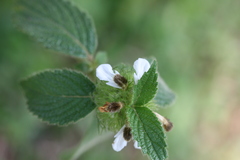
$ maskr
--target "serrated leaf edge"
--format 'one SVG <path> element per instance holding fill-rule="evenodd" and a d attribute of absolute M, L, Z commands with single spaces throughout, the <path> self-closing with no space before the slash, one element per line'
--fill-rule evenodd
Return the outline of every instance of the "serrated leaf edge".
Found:
<path fill-rule="evenodd" d="M 139 117 L 139 116 L 135 108 L 131 107 L 132 108 L 129 108 L 127 112 L 134 112 L 138 118 L 139 120 L 139 122 L 140 120 L 142 124 L 143 124 L 140 118 Z M 163 127 L 162 126 L 162 123 L 160 123 L 155 115 L 153 114 L 155 116 L 153 116 L 155 119 L 155 121 L 159 122 L 159 126 Z M 141 150 L 145 156 L 146 154 L 151 160 L 150 155 L 147 154 L 149 153 L 145 153 Z M 144 131 L 148 138 L 150 139 L 148 135 L 145 131 L 147 129 L 144 129 Z M 167 157 L 163 157 L 166 159 L 167 159 L 168 155 L 165 156 Z M 146 108 L 150 110 L 152 112 L 149 108 L 145 107 Z M 152 144 L 151 142 L 151 146 L 154 146 Z M 131 125 L 132 131 L 133 129 Z M 137 143 L 140 144 L 140 142 Z M 164 147 L 165 149 L 167 148 L 165 147 Z M 154 150 L 156 151 L 155 148 Z M 139 106 L 138 108 L 140 108 Z M 165 136 L 164 138 L 166 138 Z M 143 126 L 144 128 L 144 125 Z M 136 133 L 136 130 L 135 131 Z"/>
<path fill-rule="evenodd" d="M 155 58 L 151 64 L 151 66 L 148 71 L 144 73 L 142 77 L 147 74 L 148 74 L 150 70 L 152 67 L 152 65 L 155 69 L 155 73 L 156 73 L 158 77 L 159 75 L 159 73 L 157 71 L 157 60 L 156 62 Z M 156 90 L 154 95 L 152 99 L 145 103 L 141 105 L 141 106 L 146 104 L 152 101 L 156 95 L 158 90 L 158 81 L 157 83 Z M 132 99 L 133 105 L 137 103 L 138 99 L 139 98 L 135 98 L 133 95 L 133 101 Z M 134 85 L 134 89 L 137 88 L 137 85 Z M 155 66 L 156 67 L 153 66 L 154 64 Z M 137 97 L 139 97 L 138 95 Z"/>
<path fill-rule="evenodd" d="M 24 33 L 28 35 L 30 35 L 31 38 L 38 43 L 40 43 L 45 49 L 49 49 L 49 50 L 64 54 L 64 55 L 76 58 L 87 58 L 91 60 L 96 55 L 96 51 L 98 44 L 97 33 L 94 21 L 93 20 L 93 19 L 87 11 L 81 8 L 76 5 L 71 1 L 71 2 L 67 0 L 61 0 L 65 3 L 67 3 L 73 7 L 78 10 L 83 14 L 85 15 L 88 20 L 92 23 L 93 29 L 95 36 L 95 44 L 94 51 L 95 53 L 90 54 L 90 51 L 77 39 L 63 27 L 57 23 L 53 20 L 49 19 L 49 17 L 47 18 L 51 23 L 56 24 L 56 26 L 64 30 L 67 35 L 72 39 L 73 39 L 76 44 L 77 44 L 84 50 L 85 54 L 86 57 L 84 57 L 73 55 L 67 54 L 69 53 L 59 51 L 52 49 L 47 48 L 42 42 L 37 41 L 37 39 L 35 38 L 16 23 L 14 23 L 14 26 L 19 30 Z M 15 12 L 14 15 L 17 15 L 16 10 L 15 8 Z M 14 17 L 13 19 L 17 17 L 13 16 Z M 32 12 L 31 10 L 30 12 Z"/>
<path fill-rule="evenodd" d="M 27 80 L 33 77 L 43 73 L 46 72 L 53 72 L 59 70 L 59 71 L 68 70 L 66 71 L 81 73 L 83 76 L 94 84 L 87 76 L 82 73 L 82 72 L 71 69 L 66 68 L 64 69 L 47 69 L 43 71 L 33 73 L 33 74 L 27 77 L 22 79 L 21 81 L 20 79 L 20 84 L 22 88 L 24 93 L 25 93 L 25 97 L 27 106 L 27 108 L 32 115 L 36 117 L 42 122 L 46 123 L 48 125 L 54 125 L 62 127 L 68 126 L 68 125 L 77 123 L 79 121 L 83 118 L 87 116 L 89 115 L 87 115 L 75 121 L 69 121 L 68 123 L 61 125 L 63 124 L 55 123 L 51 123 L 47 121 L 40 117 L 36 114 L 30 110 L 29 105 L 28 98 L 26 97 L 26 93 L 21 84 L 22 82 Z M 91 98 L 94 103 L 93 99 L 93 95 L 89 96 L 89 98 Z M 89 114 L 94 110 L 95 109 L 93 109 Z"/>

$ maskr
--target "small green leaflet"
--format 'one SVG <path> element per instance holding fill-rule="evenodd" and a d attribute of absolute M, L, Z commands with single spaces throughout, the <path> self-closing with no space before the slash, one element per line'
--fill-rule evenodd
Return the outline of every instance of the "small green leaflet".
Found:
<path fill-rule="evenodd" d="M 44 121 L 51 123 L 49 124 L 65 125 L 78 120 L 84 117 L 92 111 L 96 106 L 92 99 L 91 93 L 95 90 L 95 85 L 86 77 L 81 73 L 76 71 L 64 69 L 65 70 L 56 69 L 58 70 L 50 70 L 46 71 L 36 74 L 25 80 L 21 81 L 21 85 L 25 92 L 27 99 L 28 106 L 30 111 Z"/>
<path fill-rule="evenodd" d="M 154 98 L 155 95 L 157 90 L 157 84 L 158 86 L 157 79 L 158 76 L 156 71 L 157 65 L 157 61 L 156 63 L 155 59 L 151 65 L 150 69 L 147 72 L 146 71 L 138 82 L 137 85 L 134 86 L 134 104 L 138 106 L 139 106 L 143 105 L 147 103 Z"/>
<path fill-rule="evenodd" d="M 160 76 L 158 78 L 158 89 L 157 93 L 154 98 L 154 101 L 159 105 L 163 107 L 170 105 L 175 99 L 176 96 L 175 95 L 170 89 Z"/>
<path fill-rule="evenodd" d="M 84 58 L 91 56 L 91 54 L 94 54 L 97 46 L 97 37 L 95 27 L 89 15 L 75 7 L 70 2 L 62 0 L 19 0 L 15 9 L 15 21 L 17 26 L 22 30 L 28 34 L 32 36 L 38 41 L 42 43 L 45 47 L 69 55 Z"/>
<path fill-rule="evenodd" d="M 96 54 L 95 60 L 96 59 L 97 64 L 104 64 L 108 62 L 108 57 L 106 52 L 100 51 Z"/>
<path fill-rule="evenodd" d="M 141 148 L 143 153 L 148 155 L 152 160 L 165 160 L 167 157 L 167 151 L 166 149 L 167 145 L 164 139 L 165 139 L 166 136 L 163 131 L 161 124 L 158 120 L 157 118 L 151 110 L 146 107 L 136 107 L 134 108 L 128 108 L 127 113 L 127 117 L 131 127 L 134 140 L 136 140 Z"/>

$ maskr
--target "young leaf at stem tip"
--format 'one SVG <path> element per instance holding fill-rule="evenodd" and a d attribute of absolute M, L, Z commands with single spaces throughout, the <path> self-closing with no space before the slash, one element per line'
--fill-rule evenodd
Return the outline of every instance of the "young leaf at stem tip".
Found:
<path fill-rule="evenodd" d="M 95 84 L 86 77 L 81 73 L 76 71 L 64 69 L 63 70 L 58 69 L 54 70 L 50 70 L 46 71 L 36 74 L 25 80 L 21 81 L 21 85 L 25 92 L 27 99 L 28 107 L 30 111 L 44 121 L 51 123 L 49 124 L 65 125 L 78 120 L 84 117 L 92 111 L 96 106 L 92 99 L 91 93 L 95 90 Z"/>

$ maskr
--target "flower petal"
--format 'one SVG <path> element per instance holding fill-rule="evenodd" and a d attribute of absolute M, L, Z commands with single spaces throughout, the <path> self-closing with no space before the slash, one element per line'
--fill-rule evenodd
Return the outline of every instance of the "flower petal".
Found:
<path fill-rule="evenodd" d="M 121 134 L 123 134 L 124 129 L 126 125 L 124 125 L 114 137 L 115 138 Z"/>
<path fill-rule="evenodd" d="M 136 85 L 138 81 L 142 77 L 145 71 L 146 73 L 148 71 L 150 67 L 150 63 L 145 59 L 141 58 L 138 58 L 134 63 L 133 68 L 135 69 L 136 73 L 135 75 L 134 73 L 134 78 Z"/>
<path fill-rule="evenodd" d="M 107 64 L 102 64 L 98 66 L 96 70 L 96 75 L 100 80 L 109 81 L 105 84 L 109 84 L 107 85 L 117 88 L 121 88 L 121 87 L 117 85 L 114 81 L 114 76 L 117 74 L 119 74 L 119 72 L 115 70 L 112 69 L 111 65 Z"/>
<path fill-rule="evenodd" d="M 114 142 L 112 144 L 113 149 L 118 152 L 120 151 L 127 145 L 127 141 L 124 139 L 123 135 L 123 131 L 125 127 L 125 124 L 115 136 L 114 135 L 115 139 Z"/>
<path fill-rule="evenodd" d="M 161 115 L 155 112 L 152 112 L 155 114 L 159 121 L 164 122 L 165 118 Z"/>
<path fill-rule="evenodd" d="M 115 82 L 107 82 L 106 84 L 113 87 L 118 88 L 122 89 L 121 88 L 120 86 L 118 86 Z"/>
<path fill-rule="evenodd" d="M 138 146 L 138 142 L 136 140 L 134 143 L 134 147 L 137 149 L 141 149 L 142 148 Z"/>
<path fill-rule="evenodd" d="M 113 81 L 113 78 L 115 74 L 112 69 L 111 65 L 107 64 L 102 64 L 98 66 L 96 70 L 96 75 L 100 80 L 109 81 Z"/>
<path fill-rule="evenodd" d="M 134 73 L 134 80 L 136 85 L 138 81 L 139 80 L 137 75 L 138 74 Z"/>

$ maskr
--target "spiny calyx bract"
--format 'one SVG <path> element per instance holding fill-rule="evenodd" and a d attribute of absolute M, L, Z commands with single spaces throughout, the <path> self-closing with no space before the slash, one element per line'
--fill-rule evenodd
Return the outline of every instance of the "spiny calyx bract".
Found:
<path fill-rule="evenodd" d="M 122 126 L 126 124 L 126 108 L 131 106 L 133 93 L 134 79 L 133 77 L 134 71 L 132 67 L 124 64 L 121 64 L 117 66 L 113 68 L 113 69 L 118 71 L 119 75 L 120 75 L 126 79 L 128 81 L 125 84 L 124 88 L 116 88 L 112 86 L 108 85 L 107 86 L 105 81 L 98 81 L 96 85 L 96 89 L 94 93 L 94 98 L 95 102 L 99 107 L 97 112 L 97 116 L 99 121 L 100 128 L 103 129 L 114 131 L 118 131 Z M 115 110 L 111 108 L 113 108 L 118 108 Z"/>

